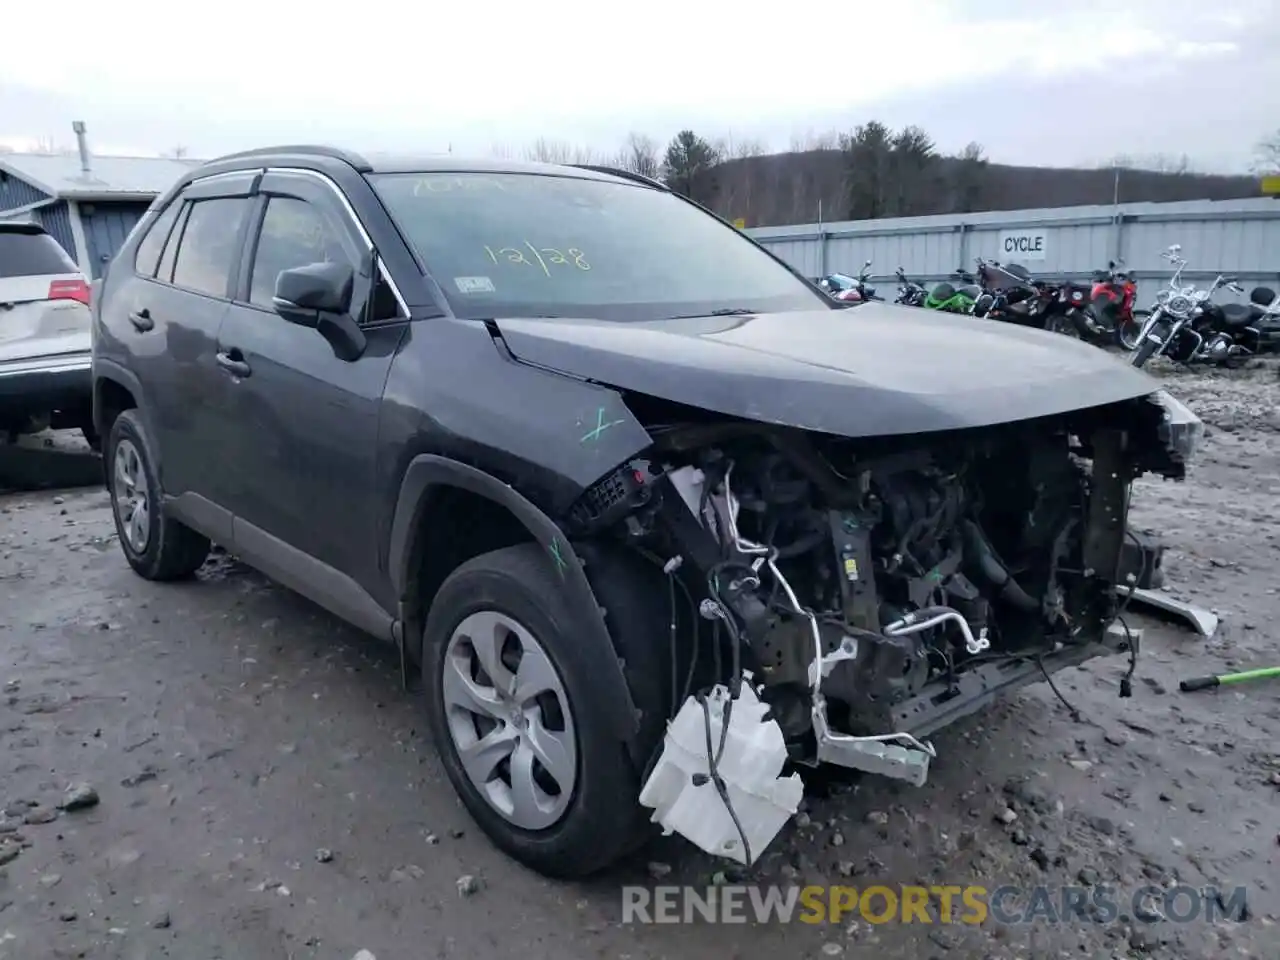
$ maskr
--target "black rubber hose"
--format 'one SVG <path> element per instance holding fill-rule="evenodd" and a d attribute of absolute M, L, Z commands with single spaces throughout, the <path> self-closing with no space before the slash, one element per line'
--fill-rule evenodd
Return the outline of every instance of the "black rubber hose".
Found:
<path fill-rule="evenodd" d="M 989 543 L 976 523 L 971 520 L 964 520 L 961 525 L 963 530 L 967 557 L 975 562 L 982 573 L 999 591 L 999 597 L 1012 605 L 1029 612 L 1039 611 L 1040 604 L 1023 590 L 996 556 L 993 548 Z"/>

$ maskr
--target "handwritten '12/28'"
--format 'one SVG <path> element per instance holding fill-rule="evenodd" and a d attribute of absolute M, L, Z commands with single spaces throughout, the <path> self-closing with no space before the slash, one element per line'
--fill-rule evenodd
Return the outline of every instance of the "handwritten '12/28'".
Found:
<path fill-rule="evenodd" d="M 520 247 L 504 247 L 496 250 L 485 244 L 484 250 L 495 264 L 499 262 L 499 256 L 512 263 L 540 267 L 547 276 L 551 276 L 549 265 L 569 265 L 586 272 L 592 268 L 586 261 L 584 253 L 576 248 L 567 248 L 565 252 L 555 248 L 537 248 L 527 241 Z M 526 256 L 526 251 L 533 256 L 532 261 Z"/>

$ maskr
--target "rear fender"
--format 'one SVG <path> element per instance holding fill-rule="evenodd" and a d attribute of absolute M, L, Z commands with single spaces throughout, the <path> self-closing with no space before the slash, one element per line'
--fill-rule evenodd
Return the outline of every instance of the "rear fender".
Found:
<path fill-rule="evenodd" d="M 130 371 L 114 361 L 95 356 L 93 363 L 93 382 L 92 413 L 94 427 L 99 436 L 105 437 L 111 425 L 106 419 L 110 411 L 104 403 L 104 388 L 107 382 L 111 382 L 127 390 L 132 396 L 139 415 L 150 430 L 146 392 L 139 379 Z M 159 457 L 158 450 L 152 454 Z M 155 468 L 159 469 L 158 461 Z"/>

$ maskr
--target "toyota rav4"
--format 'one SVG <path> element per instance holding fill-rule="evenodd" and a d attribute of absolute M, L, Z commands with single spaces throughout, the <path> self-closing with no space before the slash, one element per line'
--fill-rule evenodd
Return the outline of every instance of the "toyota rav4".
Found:
<path fill-rule="evenodd" d="M 827 763 L 922 783 L 935 752 L 928 735 L 1008 692 L 1099 656 L 1137 652 L 1121 613 L 1130 482 L 1145 472 L 1180 479 L 1202 425 L 1150 378 L 1088 345 L 1045 332 L 872 302 L 844 309 L 739 230 L 652 180 L 603 168 L 417 158 L 377 160 L 321 147 L 281 147 L 232 155 L 193 169 L 162 196 L 122 247 L 95 301 L 94 408 L 122 552 L 139 576 L 162 581 L 195 574 L 213 543 L 398 650 L 405 675 L 423 680 L 431 733 L 450 780 L 474 818 L 501 849 L 550 876 L 580 876 L 609 865 L 658 825 L 733 861 L 753 862 L 797 807 L 800 770 Z"/>

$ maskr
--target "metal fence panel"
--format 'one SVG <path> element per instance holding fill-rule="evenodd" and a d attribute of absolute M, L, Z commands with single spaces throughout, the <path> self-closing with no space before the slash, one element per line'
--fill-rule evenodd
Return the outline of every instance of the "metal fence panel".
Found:
<path fill-rule="evenodd" d="M 892 285 L 896 269 L 901 266 L 910 278 L 927 283 L 943 280 L 959 267 L 972 270 L 976 257 L 1023 263 L 1033 274 L 1049 279 L 1087 276 L 1119 256 L 1140 281 L 1140 297 L 1145 303 L 1172 273 L 1160 253 L 1177 242 L 1189 263 L 1184 278 L 1208 284 L 1218 273 L 1236 274 L 1245 287 L 1280 284 L 1280 200 L 1264 199 L 1130 204 L 1010 211 L 754 228 L 745 232 L 808 276 L 837 272 L 857 274 L 865 260 L 872 259 L 872 282 Z"/>

